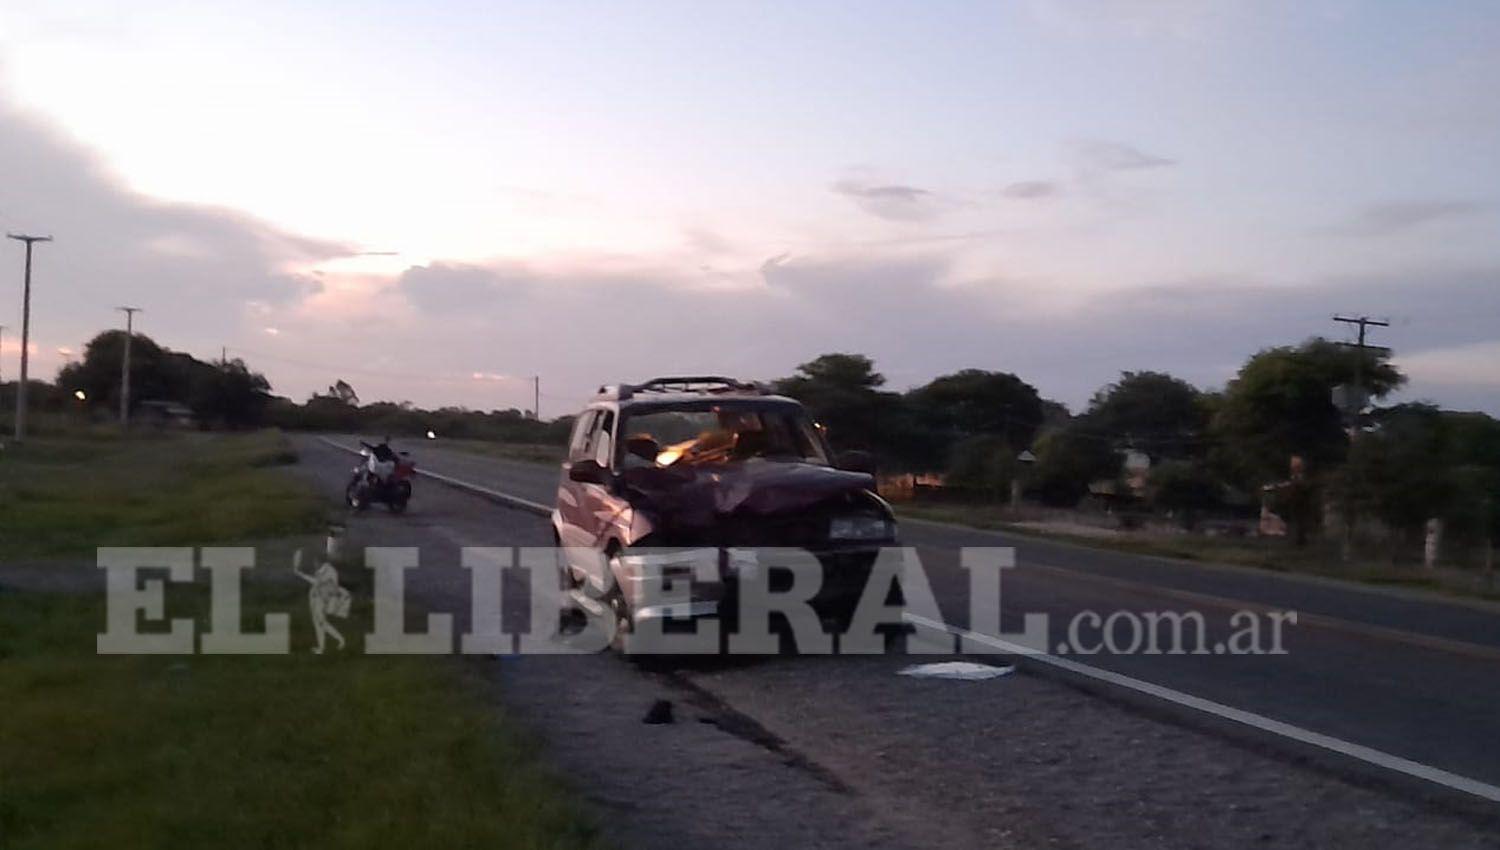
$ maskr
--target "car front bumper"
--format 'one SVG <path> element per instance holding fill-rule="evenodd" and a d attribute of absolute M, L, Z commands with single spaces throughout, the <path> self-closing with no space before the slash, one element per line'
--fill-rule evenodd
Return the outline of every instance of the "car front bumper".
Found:
<path fill-rule="evenodd" d="M 818 590 L 809 601 L 815 609 L 851 608 L 861 598 L 882 549 L 897 545 L 862 542 L 815 547 L 770 547 L 755 549 L 736 547 L 704 547 L 634 552 L 619 557 L 621 589 L 637 621 L 655 619 L 683 619 L 720 615 L 737 611 L 743 582 L 765 581 L 771 594 L 783 594 L 812 580 L 808 573 L 817 571 Z"/>

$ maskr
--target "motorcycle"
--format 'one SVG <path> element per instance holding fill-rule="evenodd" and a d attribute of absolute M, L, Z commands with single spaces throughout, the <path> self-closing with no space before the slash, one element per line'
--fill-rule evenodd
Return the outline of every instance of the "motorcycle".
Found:
<path fill-rule="evenodd" d="M 406 452 L 394 452 L 385 443 L 375 446 L 360 441 L 362 462 L 353 471 L 353 475 L 346 488 L 346 501 L 355 511 L 362 511 L 375 502 L 383 502 L 392 513 L 403 513 L 412 495 L 411 481 L 415 473 L 415 465 Z"/>

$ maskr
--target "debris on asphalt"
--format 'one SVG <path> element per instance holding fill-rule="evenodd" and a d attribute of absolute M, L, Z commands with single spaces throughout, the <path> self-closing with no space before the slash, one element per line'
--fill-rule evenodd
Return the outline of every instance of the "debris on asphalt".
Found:
<path fill-rule="evenodd" d="M 952 661 L 908 666 L 898 671 L 898 675 L 916 677 L 967 680 L 984 680 L 1011 674 L 1015 669 L 1014 665 L 1002 667 L 963 661 Z"/>
<path fill-rule="evenodd" d="M 644 717 L 643 722 L 650 725 L 670 724 L 674 722 L 672 702 L 668 700 L 657 699 L 653 704 Z"/>

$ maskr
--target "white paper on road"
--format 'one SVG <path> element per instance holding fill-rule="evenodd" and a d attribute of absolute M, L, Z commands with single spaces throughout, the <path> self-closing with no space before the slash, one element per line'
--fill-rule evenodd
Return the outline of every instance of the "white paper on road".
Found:
<path fill-rule="evenodd" d="M 1010 674 L 1016 670 L 1014 666 L 995 666 L 963 661 L 946 662 L 914 665 L 898 670 L 898 675 L 917 677 L 968 680 L 981 680 L 994 678 Z"/>

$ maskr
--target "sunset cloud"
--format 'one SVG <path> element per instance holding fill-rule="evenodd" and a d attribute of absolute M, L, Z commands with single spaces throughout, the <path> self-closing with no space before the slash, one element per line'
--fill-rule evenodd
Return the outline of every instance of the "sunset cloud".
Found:
<path fill-rule="evenodd" d="M 92 0 L 71 0 L 57 17 L 19 7 L 0 22 L 0 228 L 54 234 L 37 252 L 32 339 L 39 376 L 119 319 L 114 304 L 141 305 L 136 327 L 170 347 L 208 357 L 236 348 L 293 397 L 357 376 L 362 397 L 499 408 L 530 406 L 529 386 L 504 376 L 544 376 L 544 413 L 560 413 L 601 382 L 696 370 L 774 379 L 825 350 L 865 351 L 900 388 L 964 366 L 1016 371 L 1047 394 L 1079 404 L 1123 368 L 1168 370 L 1203 385 L 1221 385 L 1255 349 L 1338 332 L 1327 316 L 1352 310 L 1394 318 L 1379 340 L 1412 365 L 1411 395 L 1500 411 L 1484 357 L 1494 339 L 1500 246 L 1493 237 L 1500 110 L 1483 85 L 1500 67 L 1482 33 L 1500 14 L 1471 7 L 1423 7 L 1423 40 L 1406 39 L 1414 12 L 1372 4 L 1330 16 L 1289 3 L 966 4 L 915 20 L 883 8 L 811 6 L 769 17 L 711 4 L 692 16 L 650 15 L 650 34 L 674 49 L 642 51 L 644 17 L 604 15 L 582 30 L 564 4 L 534 4 L 515 16 L 477 16 L 439 5 L 416 43 L 387 16 L 358 16 L 317 4 L 271 4 L 252 26 L 231 28 L 213 3 L 173 7 L 170 27 L 145 26 L 156 0 L 123 17 Z M 8 376 L 15 373 L 20 253 L 0 243 L 0 321 Z M 58 17 L 119 23 L 102 31 L 43 25 Z M 1388 44 L 1380 64 L 1357 46 Z"/>
<path fill-rule="evenodd" d="M 900 184 L 872 184 L 853 179 L 842 179 L 833 184 L 832 191 L 852 200 L 867 213 L 890 221 L 925 221 L 936 217 L 942 210 L 944 203 L 936 194 L 928 190 Z"/>

